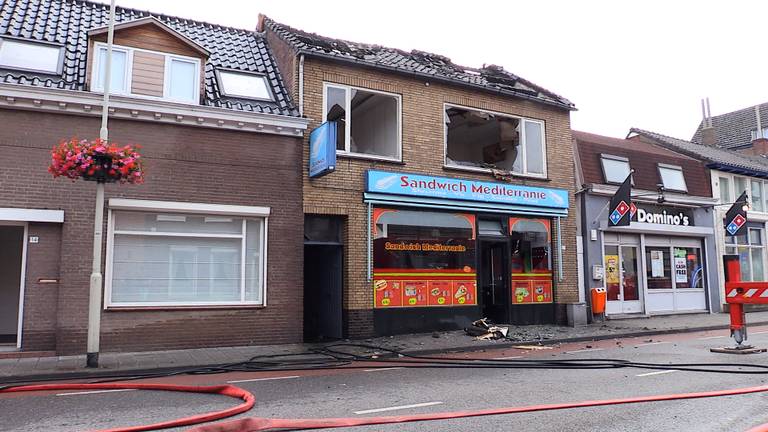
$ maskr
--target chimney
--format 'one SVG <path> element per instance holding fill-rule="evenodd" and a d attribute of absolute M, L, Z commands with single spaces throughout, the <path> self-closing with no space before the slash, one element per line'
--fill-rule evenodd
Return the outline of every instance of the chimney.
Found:
<path fill-rule="evenodd" d="M 260 33 L 264 33 L 264 20 L 266 17 L 264 14 L 260 13 L 258 15 L 257 22 L 256 31 Z"/>
<path fill-rule="evenodd" d="M 768 155 L 768 137 L 763 137 L 763 130 L 760 113 L 760 105 L 755 106 L 755 110 L 757 129 L 756 138 L 751 142 L 752 146 L 752 154 L 757 155 L 761 155 L 763 156 Z"/>
<path fill-rule="evenodd" d="M 701 144 L 709 146 L 716 146 L 717 140 L 715 130 L 712 124 L 711 114 L 709 102 L 709 98 L 706 98 L 706 106 L 703 98 L 701 102 L 702 106 L 703 122 L 703 126 L 701 132 Z"/>

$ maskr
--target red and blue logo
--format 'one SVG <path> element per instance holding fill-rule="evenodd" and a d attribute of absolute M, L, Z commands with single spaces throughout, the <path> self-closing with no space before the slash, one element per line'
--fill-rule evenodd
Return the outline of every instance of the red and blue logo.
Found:
<path fill-rule="evenodd" d="M 626 213 L 632 209 L 630 207 L 625 201 L 621 201 L 614 210 L 611 214 L 609 218 L 614 225 L 618 224 L 619 222 Z"/>
<path fill-rule="evenodd" d="M 732 220 L 726 227 L 726 229 L 730 235 L 734 235 L 746 222 L 746 218 L 740 214 L 737 214 Z"/>

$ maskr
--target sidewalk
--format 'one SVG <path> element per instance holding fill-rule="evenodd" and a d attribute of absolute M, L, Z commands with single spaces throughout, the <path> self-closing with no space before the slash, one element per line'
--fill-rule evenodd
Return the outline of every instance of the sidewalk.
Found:
<path fill-rule="evenodd" d="M 703 330 L 723 329 L 725 335 L 730 317 L 726 314 L 686 314 L 678 315 L 612 320 L 581 327 L 541 326 L 528 326 L 510 327 L 507 339 L 492 341 L 480 341 L 459 331 L 392 336 L 361 340 L 353 342 L 384 347 L 414 354 L 431 354 L 445 352 L 470 351 L 524 344 L 551 344 Z M 302 353 L 313 347 L 322 346 L 317 344 L 292 344 L 286 345 L 251 346 L 129 353 L 101 353 L 99 369 L 84 369 L 85 355 L 71 356 L 0 359 L 0 384 L 36 379 L 95 377 L 126 372 L 139 374 L 166 369 L 203 366 L 244 361 L 254 356 Z M 768 311 L 747 313 L 747 322 L 749 326 L 768 324 Z M 360 348 L 359 354 L 374 354 L 374 350 L 367 350 Z"/>

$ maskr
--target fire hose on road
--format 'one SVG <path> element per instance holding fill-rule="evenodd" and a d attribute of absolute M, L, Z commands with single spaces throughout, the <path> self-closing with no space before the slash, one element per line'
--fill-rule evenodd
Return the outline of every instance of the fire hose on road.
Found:
<path fill-rule="evenodd" d="M 640 403 L 732 396 L 768 392 L 768 386 L 752 387 L 706 392 L 676 394 L 552 404 L 459 411 L 409 415 L 359 418 L 281 419 L 252 417 L 193 427 L 189 432 L 255 432 L 281 430 L 300 430 L 374 425 L 443 420 L 520 413 Z M 133 432 L 154 430 L 200 424 L 233 416 L 250 410 L 255 402 L 255 397 L 249 392 L 231 385 L 213 386 L 187 386 L 156 384 L 119 383 L 92 383 L 88 384 L 53 384 L 22 386 L 0 389 L 0 392 L 21 392 L 63 390 L 103 390 L 126 389 L 151 390 L 216 394 L 242 399 L 243 403 L 230 409 L 153 424 L 101 430 L 101 432 Z M 768 432 L 768 423 L 749 430 L 748 432 Z"/>

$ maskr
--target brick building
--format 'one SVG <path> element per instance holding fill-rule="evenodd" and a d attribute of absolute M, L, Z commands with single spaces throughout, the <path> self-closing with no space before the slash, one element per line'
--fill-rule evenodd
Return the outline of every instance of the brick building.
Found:
<path fill-rule="evenodd" d="M 316 130 L 330 145 L 329 159 L 335 159 L 334 171 L 318 178 L 309 175 L 310 138 L 306 135 L 303 156 L 303 185 L 305 225 L 305 337 L 350 337 L 455 328 L 486 315 L 498 322 L 529 323 L 566 321 L 566 305 L 577 301 L 576 224 L 568 209 L 573 206 L 573 154 L 570 127 L 572 102 L 496 66 L 469 68 L 457 65 L 444 56 L 418 51 L 409 52 L 329 38 L 297 30 L 262 16 L 259 25 L 272 49 L 285 81 L 302 113 Z M 323 150 L 320 137 L 316 149 Z"/>
<path fill-rule="evenodd" d="M 719 311 L 720 298 L 717 274 L 718 259 L 713 209 L 717 201 L 712 198 L 708 168 L 700 159 L 637 138 L 623 139 L 573 131 L 577 162 L 577 181 L 581 188 L 576 199 L 580 217 L 579 232 L 582 243 L 584 269 L 583 282 L 587 290 L 593 287 L 604 287 L 607 294 L 606 316 L 619 316 L 687 313 L 695 311 Z M 632 170 L 631 200 L 635 207 L 629 226 L 614 226 L 609 223 L 610 201 Z"/>
<path fill-rule="evenodd" d="M 306 127 L 286 91 L 265 38 L 258 33 L 128 9 L 117 8 L 109 129 L 112 142 L 141 145 L 147 169 L 144 185 L 106 185 L 104 261 L 104 302 L 101 317 L 102 352 L 300 342 L 302 279 L 301 137 Z M 98 138 L 108 6 L 92 2 L 26 0 L 0 3 L 0 249 L 2 281 L 0 288 L 0 342 L 3 348 L 72 354 L 85 352 L 95 201 L 95 183 L 54 179 L 47 171 L 51 148 L 64 138 Z"/>

